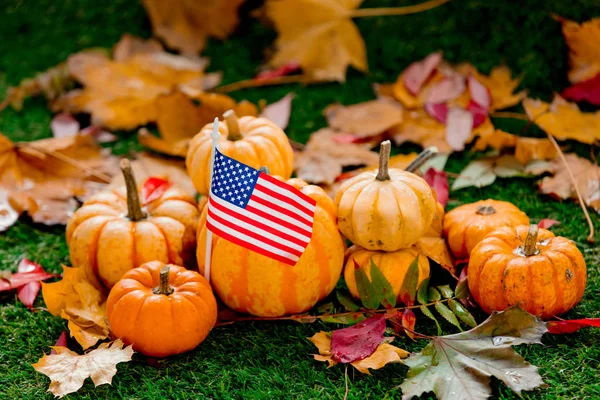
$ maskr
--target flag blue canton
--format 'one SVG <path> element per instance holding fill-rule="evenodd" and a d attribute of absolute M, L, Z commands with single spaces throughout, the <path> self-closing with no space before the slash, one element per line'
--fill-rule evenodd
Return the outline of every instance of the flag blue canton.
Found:
<path fill-rule="evenodd" d="M 211 189 L 212 194 L 234 205 L 245 208 L 250 199 L 260 174 L 260 171 L 250 167 L 222 154 L 220 151 L 216 150 Z"/>

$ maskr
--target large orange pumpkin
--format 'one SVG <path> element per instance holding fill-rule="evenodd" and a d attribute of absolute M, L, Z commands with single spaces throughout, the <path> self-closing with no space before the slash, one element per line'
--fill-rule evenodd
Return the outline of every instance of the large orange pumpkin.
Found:
<path fill-rule="evenodd" d="M 355 270 L 357 265 L 364 270 L 367 276 L 371 279 L 371 258 L 390 283 L 399 302 L 405 293 L 401 293 L 402 284 L 410 266 L 416 257 L 419 257 L 418 265 L 419 273 L 418 283 L 417 287 L 426 279 L 430 277 L 430 265 L 427 257 L 419 254 L 419 251 L 413 247 L 392 252 L 370 251 L 357 246 L 352 246 L 346 253 L 347 259 L 344 271 L 344 279 L 353 297 L 359 299 L 359 294 L 355 277 Z"/>
<path fill-rule="evenodd" d="M 72 265 L 83 268 L 92 284 L 102 290 L 110 289 L 128 271 L 149 261 L 157 260 L 181 265 L 194 263 L 197 224 L 199 215 L 194 198 L 186 193 L 175 185 L 166 190 L 162 195 L 141 207 L 138 190 L 129 161 L 124 159 L 121 163 L 126 183 L 126 188 L 101 192 L 91 197 L 74 214 L 67 224 L 66 237 Z"/>
<path fill-rule="evenodd" d="M 490 232 L 502 226 L 515 226 L 525 224 L 529 224 L 529 219 L 525 213 L 511 203 L 489 199 L 463 205 L 456 208 L 447 213 L 444 218 L 444 235 L 447 239 L 448 244 L 451 251 L 456 259 L 461 260 L 467 259 L 473 248 Z"/>
<path fill-rule="evenodd" d="M 336 223 L 333 202 L 320 187 L 307 184 L 299 179 L 290 179 L 288 183 L 316 201 L 316 208 L 311 241 L 296 264 L 291 266 L 242 247 L 214 234 L 212 245 L 212 256 L 210 281 L 216 293 L 225 304 L 234 310 L 259 316 L 271 317 L 304 312 L 308 310 L 332 291 L 340 277 L 344 259 L 345 243 L 337 228 Z M 202 213 L 198 235 L 198 243 L 197 258 L 200 271 L 204 272 L 205 258 L 205 247 L 207 230 L 206 223 L 208 207 Z"/>
<path fill-rule="evenodd" d="M 152 261 L 127 272 L 119 282 L 112 288 L 107 301 L 107 316 L 113 336 L 120 338 L 127 344 L 132 344 L 135 350 L 149 356 L 163 357 L 184 352 L 193 349 L 203 341 L 216 323 L 217 315 L 217 304 L 211 288 L 206 279 L 196 272 L 178 266 L 166 264 L 158 261 Z"/>
<path fill-rule="evenodd" d="M 567 312 L 582 298 L 586 284 L 586 266 L 582 255 L 573 242 L 563 237 L 556 237 L 549 230 L 539 229 L 536 225 L 514 227 L 502 227 L 488 234 L 472 251 L 468 267 L 468 285 L 475 300 L 485 312 L 500 311 L 517 304 L 525 310 L 544 319 Z"/>
<path fill-rule="evenodd" d="M 391 145 L 389 141 L 381 143 L 379 170 L 372 172 L 364 172 L 344 182 L 337 192 L 335 198 L 339 229 L 353 243 L 370 250 L 394 251 L 411 246 L 429 230 L 436 213 L 437 203 L 432 190 L 424 179 L 410 172 L 398 169 L 387 169 Z"/>
<path fill-rule="evenodd" d="M 285 179 L 290 178 L 293 171 L 293 150 L 285 133 L 272 122 L 266 119 L 247 116 L 238 119 L 231 109 L 224 114 L 226 124 L 219 123 L 219 131 L 221 135 L 219 142 L 219 151 L 224 154 L 256 169 L 266 166 L 273 175 L 281 176 Z M 213 128 L 213 123 L 207 125 L 191 140 L 186 159 L 186 167 L 194 185 L 200 194 L 205 195 L 209 193 L 210 175 L 210 163 L 212 151 L 212 142 L 211 135 Z"/>

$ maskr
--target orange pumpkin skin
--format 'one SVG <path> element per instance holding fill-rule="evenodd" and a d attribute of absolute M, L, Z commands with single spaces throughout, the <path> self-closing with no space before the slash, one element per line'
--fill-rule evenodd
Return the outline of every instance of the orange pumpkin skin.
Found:
<path fill-rule="evenodd" d="M 355 278 L 356 263 L 366 274 L 371 280 L 371 258 L 378 267 L 386 278 L 390 282 L 399 303 L 402 296 L 401 287 L 409 267 L 416 257 L 419 256 L 419 262 L 418 266 L 419 272 L 418 286 L 426 279 L 430 277 L 430 265 L 427 257 L 419 254 L 418 250 L 413 247 L 392 252 L 371 251 L 357 246 L 352 246 L 347 251 L 346 255 L 347 259 L 344 271 L 344 278 L 350 292 L 354 298 L 359 299 L 359 294 Z"/>
<path fill-rule="evenodd" d="M 242 138 L 234 141 L 229 139 L 230 135 L 227 123 L 219 123 L 219 131 L 221 135 L 219 142 L 219 151 L 224 154 L 254 168 L 267 167 L 272 175 L 277 175 L 289 180 L 293 171 L 293 150 L 284 131 L 267 119 L 245 116 L 237 120 Z M 200 194 L 207 195 L 209 191 L 210 177 L 210 164 L 212 149 L 212 142 L 211 135 L 213 128 L 213 123 L 207 125 L 191 140 L 186 159 L 186 167 L 195 187 Z"/>
<path fill-rule="evenodd" d="M 258 316 L 272 317 L 305 312 L 329 294 L 334 288 L 340 277 L 344 259 L 345 243 L 336 226 L 333 202 L 320 187 L 307 184 L 299 179 L 292 179 L 286 182 L 297 188 L 316 201 L 312 238 L 304 252 L 295 266 L 291 266 L 239 246 L 213 234 L 211 273 L 211 284 L 220 299 L 229 307 L 237 311 Z M 198 237 L 197 259 L 200 272 L 204 273 L 205 257 L 205 247 L 207 230 L 206 225 L 207 206 L 201 216 Z"/>
<path fill-rule="evenodd" d="M 176 264 L 193 264 L 196 244 L 196 233 L 199 214 L 195 199 L 173 184 L 161 197 L 145 205 L 144 210 L 148 217 L 135 222 L 127 218 L 127 199 L 124 188 L 101 192 L 91 197 L 76 211 L 67 224 L 66 237 L 72 265 L 84 269 L 89 280 L 98 289 L 106 291 L 114 286 L 126 272 L 147 262 L 156 260 Z"/>
<path fill-rule="evenodd" d="M 485 312 L 500 311 L 517 304 L 525 310 L 544 319 L 564 313 L 574 307 L 584 294 L 587 276 L 585 262 L 581 253 L 573 242 L 563 237 L 556 237 L 548 230 L 540 229 L 535 242 L 540 254 L 528 256 L 522 254 L 528 232 L 528 226 L 523 225 L 515 227 L 502 227 L 488 234 L 472 251 L 468 267 L 468 280 L 469 288 L 475 300 Z"/>
<path fill-rule="evenodd" d="M 436 211 L 433 221 L 430 227 L 424 236 L 427 237 L 442 237 L 443 231 L 443 224 L 445 213 L 444 208 L 442 204 L 438 202 L 437 204 Z"/>
<path fill-rule="evenodd" d="M 445 215 L 443 223 L 444 236 L 446 237 L 449 247 L 454 256 L 458 260 L 466 260 L 475 246 L 490 232 L 501 226 L 510 226 L 525 225 L 529 224 L 529 219 L 525 213 L 520 210 L 514 205 L 508 202 L 489 199 L 460 206 L 452 210 Z"/>
<path fill-rule="evenodd" d="M 129 271 L 122 278 L 111 290 L 107 302 L 107 316 L 113 336 L 120 338 L 127 344 L 133 344 L 134 350 L 153 357 L 164 357 L 188 351 L 199 345 L 206 337 L 217 321 L 217 304 L 210 285 L 199 273 L 174 265 L 169 265 L 168 283 L 174 291 L 170 294 L 156 294 L 152 291 L 160 285 L 160 271 L 166 265 L 158 261 L 152 261 Z"/>

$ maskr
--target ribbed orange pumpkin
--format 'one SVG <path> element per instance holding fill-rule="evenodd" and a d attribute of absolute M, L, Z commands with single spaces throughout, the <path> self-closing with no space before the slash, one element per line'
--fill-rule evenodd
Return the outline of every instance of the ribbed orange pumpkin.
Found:
<path fill-rule="evenodd" d="M 467 259 L 475 246 L 490 232 L 502 226 L 515 226 L 525 224 L 529 224 L 529 219 L 525 213 L 511 203 L 489 199 L 463 205 L 456 208 L 447 213 L 444 218 L 444 235 L 447 239 L 448 244 L 451 251 L 456 259 L 461 260 Z"/>
<path fill-rule="evenodd" d="M 355 244 L 370 250 L 394 251 L 411 246 L 429 230 L 436 213 L 437 203 L 431 188 L 422 178 L 410 172 L 397 169 L 387 169 L 391 144 L 387 141 L 381 144 L 379 169 L 375 172 L 364 172 L 344 182 L 337 192 L 335 199 L 339 227 L 342 233 Z"/>
<path fill-rule="evenodd" d="M 221 137 L 219 144 L 219 151 L 224 154 L 256 169 L 266 166 L 273 175 L 281 176 L 285 179 L 290 179 L 293 169 L 293 150 L 284 131 L 267 119 L 247 116 L 238 119 L 231 109 L 224 114 L 226 123 L 219 124 L 219 130 Z M 213 123 L 207 125 L 191 140 L 186 159 L 186 167 L 194 185 L 200 194 L 205 195 L 209 193 L 210 173 L 210 162 L 212 151 L 212 142 L 211 135 L 213 128 Z"/>
<path fill-rule="evenodd" d="M 544 319 L 567 312 L 582 298 L 586 284 L 586 266 L 582 255 L 573 242 L 563 237 L 556 237 L 548 230 L 540 229 L 535 225 L 529 226 L 524 225 L 515 227 L 502 227 L 488 234 L 472 251 L 468 267 L 468 285 L 475 300 L 485 312 L 500 311 L 517 304 L 525 310 Z"/>
<path fill-rule="evenodd" d="M 120 338 L 127 344 L 133 344 L 134 350 L 153 357 L 164 357 L 184 352 L 193 349 L 203 341 L 217 321 L 217 304 L 211 288 L 206 279 L 196 272 L 177 266 L 153 261 L 127 272 L 119 282 L 112 288 L 107 301 L 107 315 L 113 336 Z"/>
<path fill-rule="evenodd" d="M 230 242 L 214 234 L 213 239 L 211 270 L 211 283 L 216 293 L 225 304 L 234 310 L 259 316 L 271 317 L 304 312 L 308 310 L 332 291 L 339 279 L 343 265 L 345 246 L 344 241 L 336 226 L 333 202 L 320 187 L 307 184 L 300 179 L 292 179 L 286 182 L 297 188 L 317 202 L 311 241 L 294 267 L 252 251 Z M 198 235 L 198 243 L 197 258 L 200 271 L 204 272 L 205 248 L 207 229 L 205 225 L 208 207 L 202 213 Z"/>
<path fill-rule="evenodd" d="M 392 252 L 370 251 L 357 246 L 352 246 L 346 253 L 347 259 L 344 271 L 344 279 L 353 297 L 359 299 L 359 294 L 356 283 L 355 276 L 355 262 L 364 270 L 367 276 L 371 279 L 371 258 L 391 285 L 399 302 L 402 296 L 401 287 L 409 267 L 416 257 L 419 256 L 419 276 L 417 288 L 425 279 L 430 277 L 430 265 L 427 257 L 419 254 L 418 250 L 413 247 Z"/>
<path fill-rule="evenodd" d="M 72 265 L 84 269 L 90 282 L 100 290 L 110 289 L 128 271 L 147 262 L 156 260 L 178 264 L 194 264 L 197 225 L 199 217 L 195 199 L 174 185 L 158 198 L 146 204 L 141 208 L 137 186 L 128 160 L 122 160 L 121 164 L 126 182 L 126 188 L 101 192 L 91 197 L 74 214 L 67 224 L 66 237 Z"/>

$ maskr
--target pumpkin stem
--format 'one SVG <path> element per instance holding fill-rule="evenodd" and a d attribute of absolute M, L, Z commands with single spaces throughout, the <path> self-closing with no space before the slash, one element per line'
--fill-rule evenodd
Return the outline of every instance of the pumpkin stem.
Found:
<path fill-rule="evenodd" d="M 523 248 L 523 255 L 527 257 L 532 256 L 539 254 L 539 249 L 537 248 L 538 226 L 534 224 L 529 226 L 528 233 L 525 240 Z"/>
<path fill-rule="evenodd" d="M 169 265 L 166 265 L 161 268 L 160 273 L 160 282 L 158 286 L 153 289 L 153 293 L 156 294 L 171 295 L 175 290 L 170 286 L 169 281 L 169 273 L 170 269 Z"/>
<path fill-rule="evenodd" d="M 268 167 L 266 166 L 262 166 L 259 168 L 259 172 L 260 171 L 268 175 L 270 175 L 270 171 Z"/>
<path fill-rule="evenodd" d="M 496 213 L 496 212 L 495 208 L 491 205 L 483 205 L 477 207 L 476 213 L 480 215 L 491 215 Z"/>
<path fill-rule="evenodd" d="M 236 116 L 235 111 L 230 109 L 223 114 L 227 125 L 228 131 L 228 140 L 232 141 L 236 141 L 242 139 L 243 137 L 240 131 L 237 114 Z"/>
<path fill-rule="evenodd" d="M 430 147 L 424 150 L 404 169 L 408 172 L 413 173 L 425 164 L 429 160 L 437 155 L 438 151 L 437 147 Z"/>
<path fill-rule="evenodd" d="M 127 201 L 128 211 L 127 218 L 134 222 L 145 218 L 146 214 L 142 210 L 135 178 L 131 165 L 128 159 L 122 159 L 120 162 L 120 167 L 124 176 L 127 193 Z"/>
<path fill-rule="evenodd" d="M 388 139 L 380 144 L 379 164 L 378 171 L 376 178 L 377 180 L 382 181 L 390 180 L 389 172 L 388 170 L 388 166 L 391 148 L 391 143 Z"/>

